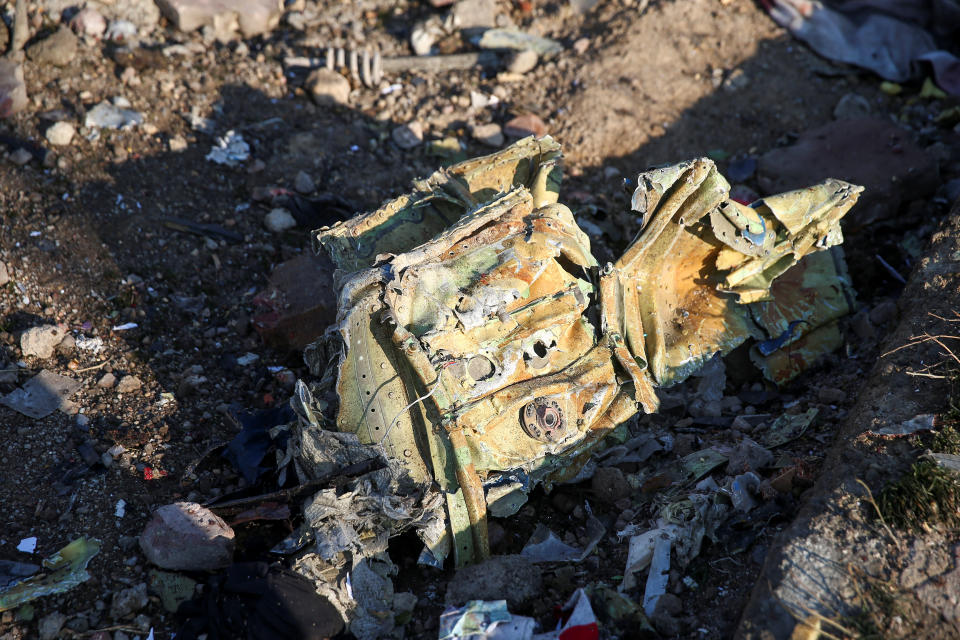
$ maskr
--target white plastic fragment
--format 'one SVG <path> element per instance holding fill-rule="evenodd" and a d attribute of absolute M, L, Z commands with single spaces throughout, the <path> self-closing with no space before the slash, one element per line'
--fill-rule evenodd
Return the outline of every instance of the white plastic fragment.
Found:
<path fill-rule="evenodd" d="M 37 545 L 37 537 L 29 537 L 20 541 L 17 547 L 17 550 L 22 552 L 29 553 L 34 553 L 36 549 Z"/>
<path fill-rule="evenodd" d="M 656 539 L 643 599 L 643 607 L 646 615 L 651 616 L 660 597 L 665 593 L 669 578 L 670 560 L 670 553 L 672 542 L 671 536 L 664 531 Z"/>
<path fill-rule="evenodd" d="M 96 355 L 104 348 L 103 340 L 98 337 L 88 337 L 80 334 L 75 337 L 75 345 L 77 349 L 84 351 L 89 351 Z"/>
<path fill-rule="evenodd" d="M 125 514 L 125 508 L 126 504 L 124 499 L 119 499 L 116 504 L 115 511 L 115 518 L 123 518 Z"/>
<path fill-rule="evenodd" d="M 243 138 L 242 134 L 237 133 L 232 130 L 228 130 L 225 135 L 217 138 L 216 144 L 207 155 L 206 159 L 215 163 L 232 167 L 237 166 L 249 159 L 250 153 L 250 149 L 248 144 Z"/>
<path fill-rule="evenodd" d="M 137 328 L 138 324 L 133 322 L 129 322 L 119 325 L 113 326 L 112 329 L 114 331 L 122 331 L 131 330 Z"/>
<path fill-rule="evenodd" d="M 85 126 L 92 128 L 126 129 L 143 124 L 143 114 L 134 110 L 119 107 L 107 101 L 102 101 L 87 113 L 85 120 Z"/>

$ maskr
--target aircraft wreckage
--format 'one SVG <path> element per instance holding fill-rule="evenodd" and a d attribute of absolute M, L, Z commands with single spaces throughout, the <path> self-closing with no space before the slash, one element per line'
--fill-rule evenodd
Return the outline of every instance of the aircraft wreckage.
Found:
<path fill-rule="evenodd" d="M 553 138 L 526 138 L 495 154 L 457 164 L 416 183 L 413 190 L 376 210 L 314 233 L 317 249 L 328 251 L 338 269 L 339 300 L 338 331 L 309 347 L 305 355 L 312 372 L 326 383 L 299 386 L 294 405 L 302 419 L 289 454 L 303 480 L 376 452 L 387 465 L 344 489 L 323 491 L 305 504 L 307 522 L 325 559 L 343 550 L 383 551 L 388 536 L 413 526 L 427 546 L 420 560 L 439 566 L 452 549 L 458 566 L 488 556 L 487 515 L 507 516 L 519 510 L 532 486 L 574 479 L 603 437 L 638 412 L 657 412 L 658 391 L 693 375 L 711 358 L 752 340 L 751 358 L 768 379 L 782 384 L 841 343 L 837 319 L 852 310 L 853 294 L 839 248 L 827 250 L 843 242 L 839 221 L 854 204 L 863 188 L 836 180 L 743 204 L 729 198 L 730 185 L 705 157 L 641 173 L 630 203 L 642 229 L 617 262 L 598 265 L 587 237 L 568 206 L 558 202 L 561 150 Z M 339 406 L 320 402 L 334 388 Z"/>

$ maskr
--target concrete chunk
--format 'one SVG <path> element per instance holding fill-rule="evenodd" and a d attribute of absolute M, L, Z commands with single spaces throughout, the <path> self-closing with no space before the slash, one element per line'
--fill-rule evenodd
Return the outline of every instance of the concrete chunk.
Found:
<path fill-rule="evenodd" d="M 195 503 L 178 502 L 158 508 L 140 536 L 140 546 L 149 561 L 163 568 L 177 570 L 214 570 L 231 565 L 234 545 L 234 532 L 224 521 L 209 510 Z"/>

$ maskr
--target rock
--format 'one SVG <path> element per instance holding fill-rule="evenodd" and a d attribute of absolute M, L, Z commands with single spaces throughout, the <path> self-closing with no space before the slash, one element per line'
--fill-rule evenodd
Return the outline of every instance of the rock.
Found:
<path fill-rule="evenodd" d="M 833 114 L 834 118 L 838 120 L 868 117 L 871 112 L 871 106 L 868 100 L 864 96 L 854 93 L 848 93 L 841 97 L 834 109 Z"/>
<path fill-rule="evenodd" d="M 422 56 L 429 55 L 440 34 L 442 36 L 442 27 L 433 20 L 418 23 L 412 30 L 410 37 L 410 43 L 415 55 Z"/>
<path fill-rule="evenodd" d="M 51 35 L 30 46 L 26 52 L 29 59 L 39 65 L 50 65 L 61 67 L 70 63 L 76 54 L 78 46 L 78 38 L 69 27 L 62 25 L 59 29 Z"/>
<path fill-rule="evenodd" d="M 527 73 L 535 68 L 539 59 L 538 55 L 535 51 L 529 50 L 523 50 L 515 53 L 510 56 L 507 62 L 506 68 L 509 73 L 523 74 Z"/>
<path fill-rule="evenodd" d="M 0 59 L 0 118 L 7 118 L 21 111 L 26 107 L 28 102 L 22 67 L 18 64 L 8 60 Z"/>
<path fill-rule="evenodd" d="M 748 471 L 754 470 L 758 470 L 771 464 L 774 459 L 774 454 L 770 451 L 746 436 L 737 446 L 731 454 L 727 468 L 727 473 L 731 475 L 741 474 Z"/>
<path fill-rule="evenodd" d="M 591 481 L 591 488 L 594 495 L 600 500 L 609 504 L 613 504 L 623 498 L 629 498 L 634 492 L 625 475 L 619 468 L 613 467 L 600 467 L 596 471 Z"/>
<path fill-rule="evenodd" d="M 870 321 L 870 315 L 868 309 L 863 309 L 854 315 L 851 321 L 851 328 L 860 340 L 871 340 L 876 337 L 876 333 L 875 329 Z"/>
<path fill-rule="evenodd" d="M 538 116 L 531 114 L 525 114 L 514 118 L 504 125 L 504 132 L 508 137 L 515 138 L 520 138 L 532 135 L 539 137 L 547 134 L 547 129 L 545 124 Z"/>
<path fill-rule="evenodd" d="M 722 81 L 722 87 L 724 91 L 731 93 L 735 92 L 745 87 L 749 84 L 749 78 L 742 69 L 735 69 Z"/>
<path fill-rule="evenodd" d="M 69 356 L 73 354 L 76 348 L 76 341 L 74 337 L 68 333 L 67 333 L 61 342 L 57 345 L 56 350 L 59 353 L 63 355 Z"/>
<path fill-rule="evenodd" d="M 660 633 L 667 637 L 674 637 L 680 634 L 680 624 L 676 617 L 681 613 L 683 609 L 682 602 L 679 597 L 671 593 L 663 593 L 658 599 L 650 617 L 650 621 Z"/>
<path fill-rule="evenodd" d="M 96 38 L 100 38 L 106 30 L 107 25 L 106 20 L 95 8 L 87 7 L 76 13 L 71 19 L 69 23 L 70 28 L 79 35 L 84 35 Z"/>
<path fill-rule="evenodd" d="M 186 149 L 188 145 L 187 140 L 181 136 L 177 135 L 172 137 L 168 142 L 168 147 L 171 152 L 178 152 L 182 151 Z"/>
<path fill-rule="evenodd" d="M 68 617 L 58 611 L 54 611 L 40 619 L 38 626 L 38 635 L 41 640 L 54 640 L 59 637 L 60 631 Z"/>
<path fill-rule="evenodd" d="M 133 587 L 121 590 L 114 593 L 110 609 L 110 615 L 116 622 L 137 613 L 148 604 L 147 583 L 141 583 Z"/>
<path fill-rule="evenodd" d="M 296 227 L 297 223 L 294 217 L 287 209 L 279 208 L 274 208 L 264 217 L 264 225 L 270 232 L 278 234 Z"/>
<path fill-rule="evenodd" d="M 336 319 L 337 307 L 333 276 L 335 267 L 324 251 L 321 255 L 304 254 L 281 264 L 271 274 L 268 286 L 254 297 L 253 302 L 257 310 L 253 320 L 254 327 L 266 343 L 276 347 L 299 351 L 318 338 Z"/>
<path fill-rule="evenodd" d="M 312 71 L 308 76 L 304 85 L 314 102 L 319 105 L 348 104 L 351 88 L 349 80 L 342 75 L 330 69 L 322 68 Z"/>
<path fill-rule="evenodd" d="M 300 194 L 311 194 L 316 188 L 315 183 L 310 175 L 304 171 L 299 171 L 294 180 L 294 187 Z"/>
<path fill-rule="evenodd" d="M 898 314 L 898 309 L 895 302 L 887 300 L 879 303 L 870 312 L 870 320 L 875 325 L 882 325 L 895 320 Z"/>
<path fill-rule="evenodd" d="M 50 143 L 55 146 L 64 146 L 70 144 L 74 136 L 76 131 L 73 125 L 65 121 L 61 121 L 54 124 L 45 131 L 45 136 Z"/>
<path fill-rule="evenodd" d="M 764 154 L 758 161 L 758 182 L 766 193 L 778 193 L 815 184 L 830 176 L 866 187 L 858 203 L 844 219 L 844 231 L 852 231 L 896 214 L 902 202 L 919 199 L 932 194 L 939 185 L 938 167 L 936 161 L 917 146 L 905 131 L 884 119 L 861 118 L 835 121 L 803 133 L 793 146 L 771 150 Z"/>
<path fill-rule="evenodd" d="M 0 287 L 6 285 L 11 279 L 9 275 L 8 268 L 4 262 L 0 261 Z"/>
<path fill-rule="evenodd" d="M 573 44 L 573 49 L 578 55 L 582 55 L 590 48 L 591 42 L 589 38 L 583 37 L 576 40 Z"/>
<path fill-rule="evenodd" d="M 411 122 L 394 128 L 391 135 L 395 144 L 402 149 L 407 150 L 415 148 L 423 142 L 423 129 L 421 124 L 416 120 Z"/>
<path fill-rule="evenodd" d="M 844 403 L 847 397 L 845 392 L 841 389 L 830 387 L 823 387 L 818 390 L 818 401 L 825 404 L 838 405 Z"/>
<path fill-rule="evenodd" d="M 63 340 L 65 333 L 60 327 L 53 325 L 42 325 L 44 326 L 35 327 L 28 329 L 21 334 L 20 339 L 20 344 L 22 352 L 24 356 L 34 356 L 43 359 L 47 359 L 52 357 L 58 344 Z"/>
<path fill-rule="evenodd" d="M 10 159 L 16 166 L 21 166 L 29 162 L 33 157 L 31 153 L 24 148 L 21 147 L 10 154 Z"/>
<path fill-rule="evenodd" d="M 105 373 L 100 379 L 97 383 L 99 387 L 107 389 L 112 388 L 116 383 L 116 378 L 113 373 Z"/>
<path fill-rule="evenodd" d="M 445 599 L 446 605 L 461 606 L 471 600 L 491 600 L 506 599 L 509 609 L 517 610 L 542 595 L 542 577 L 540 569 L 524 557 L 517 555 L 494 556 L 480 564 L 467 566 L 459 569 L 448 585 Z"/>
<path fill-rule="evenodd" d="M 155 0 L 161 11 L 180 31 L 190 32 L 209 25 L 219 33 L 226 36 L 237 29 L 229 27 L 236 26 L 245 39 L 271 31 L 280 21 L 282 3 L 272 0 Z"/>
<path fill-rule="evenodd" d="M 140 536 L 140 546 L 149 561 L 162 568 L 177 570 L 217 570 L 232 563 L 234 543 L 234 532 L 223 520 L 207 509 L 195 503 L 179 502 L 158 508 Z"/>
<path fill-rule="evenodd" d="M 495 123 L 474 126 L 471 131 L 472 137 L 482 144 L 493 147 L 499 147 L 503 145 L 505 139 L 500 125 Z"/>
<path fill-rule="evenodd" d="M 128 393 L 139 390 L 143 384 L 138 377 L 131 375 L 126 375 L 121 378 L 117 386 L 117 391 L 120 393 Z"/>
<path fill-rule="evenodd" d="M 495 0 L 458 0 L 454 5 L 451 10 L 455 26 L 461 29 L 491 28 L 496 26 L 496 18 L 498 11 Z"/>

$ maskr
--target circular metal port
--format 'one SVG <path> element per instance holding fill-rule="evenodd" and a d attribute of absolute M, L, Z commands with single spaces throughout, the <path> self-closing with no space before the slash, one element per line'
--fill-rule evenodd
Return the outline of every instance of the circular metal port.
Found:
<path fill-rule="evenodd" d="M 555 443 L 563 438 L 566 428 L 566 422 L 559 404 L 554 400 L 543 398 L 537 398 L 522 409 L 521 424 L 524 430 L 530 437 L 542 442 Z"/>

